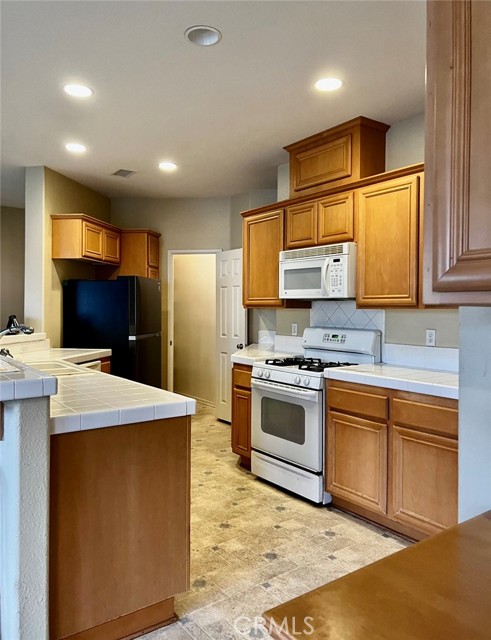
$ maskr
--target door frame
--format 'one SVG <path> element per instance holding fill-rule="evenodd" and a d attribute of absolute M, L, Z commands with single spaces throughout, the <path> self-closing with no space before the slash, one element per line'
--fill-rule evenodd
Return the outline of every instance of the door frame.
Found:
<path fill-rule="evenodd" d="M 222 249 L 193 249 L 183 250 L 169 250 L 167 256 L 167 268 L 168 290 L 167 300 L 168 304 L 167 339 L 167 390 L 174 391 L 174 261 L 173 259 L 175 255 L 216 254 L 221 253 Z"/>

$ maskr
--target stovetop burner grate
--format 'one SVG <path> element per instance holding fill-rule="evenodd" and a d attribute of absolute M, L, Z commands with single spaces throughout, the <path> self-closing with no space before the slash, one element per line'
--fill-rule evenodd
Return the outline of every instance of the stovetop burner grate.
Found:
<path fill-rule="evenodd" d="M 282 367 L 297 367 L 301 370 L 316 372 L 322 372 L 325 368 L 330 368 L 355 365 L 356 363 L 334 361 L 330 362 L 323 361 L 319 358 L 313 358 L 298 356 L 293 356 L 291 357 L 266 359 L 265 364 L 268 365 L 272 365 Z"/>

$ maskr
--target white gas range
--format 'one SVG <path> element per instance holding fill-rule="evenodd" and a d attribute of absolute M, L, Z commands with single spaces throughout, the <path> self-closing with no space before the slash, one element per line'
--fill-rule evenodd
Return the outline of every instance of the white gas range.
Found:
<path fill-rule="evenodd" d="M 306 328 L 303 334 L 302 343 L 304 355 L 256 362 L 252 371 L 252 404 L 251 437 L 252 448 L 251 469 L 255 475 L 317 503 L 327 503 L 331 501 L 330 495 L 324 491 L 325 461 L 324 437 L 325 433 L 324 370 L 328 368 L 380 362 L 381 348 L 381 335 L 379 331 L 370 330 L 323 328 Z"/>

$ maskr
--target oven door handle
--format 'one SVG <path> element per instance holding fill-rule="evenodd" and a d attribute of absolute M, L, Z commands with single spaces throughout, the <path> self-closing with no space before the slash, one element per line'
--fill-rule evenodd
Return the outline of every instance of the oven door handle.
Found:
<path fill-rule="evenodd" d="M 252 379 L 251 386 L 254 389 L 258 389 L 272 393 L 289 397 L 297 397 L 311 401 L 317 401 L 320 394 L 318 390 L 310 390 L 303 388 L 297 388 L 289 386 Z"/>

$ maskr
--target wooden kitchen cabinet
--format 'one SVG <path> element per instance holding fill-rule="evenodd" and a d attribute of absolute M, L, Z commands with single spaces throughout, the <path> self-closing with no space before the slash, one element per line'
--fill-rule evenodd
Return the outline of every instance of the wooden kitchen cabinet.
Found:
<path fill-rule="evenodd" d="M 421 174 L 386 181 L 357 190 L 357 216 L 358 238 L 357 273 L 357 306 L 362 307 L 418 306 L 419 258 L 420 192 Z"/>
<path fill-rule="evenodd" d="M 133 275 L 159 279 L 159 274 L 160 250 L 159 243 L 160 233 L 149 229 L 121 229 L 121 263 L 119 275 Z"/>
<path fill-rule="evenodd" d="M 117 265 L 120 263 L 120 230 L 115 226 L 84 214 L 58 214 L 52 216 L 52 259 L 72 259 Z"/>
<path fill-rule="evenodd" d="M 279 297 L 279 252 L 283 250 L 284 214 L 283 208 L 250 215 L 245 214 L 243 218 L 243 307 L 283 307 L 283 302 Z"/>
<path fill-rule="evenodd" d="M 458 402 L 454 400 L 371 386 L 328 380 L 326 386 L 326 490 L 332 494 L 334 504 L 416 539 L 441 531 L 457 523 Z"/>
<path fill-rule="evenodd" d="M 391 459 L 390 472 L 391 499 L 389 503 L 389 517 L 429 534 L 437 533 L 457 523 L 458 465 L 458 414 L 456 401 L 411 394 L 406 394 L 405 398 L 394 398 L 392 402 L 391 437 L 390 453 Z"/>
<path fill-rule="evenodd" d="M 246 365 L 234 364 L 232 372 L 232 422 L 231 426 L 232 440 L 232 451 L 240 456 L 240 464 L 250 469 L 251 451 L 251 379 L 252 367 Z"/>
<path fill-rule="evenodd" d="M 286 208 L 286 248 L 289 249 L 349 241 L 354 240 L 354 195 L 353 190 L 329 196 L 319 200 L 303 203 Z"/>
<path fill-rule="evenodd" d="M 290 198 L 306 194 L 317 193 L 328 188 L 346 185 L 362 178 L 383 172 L 385 168 L 385 138 L 389 125 L 362 117 L 359 117 L 284 147 L 290 153 Z"/>
<path fill-rule="evenodd" d="M 425 260 L 424 301 L 428 304 L 491 304 L 491 182 L 489 178 L 491 171 L 491 120 L 489 114 L 491 99 L 491 77 L 489 66 L 491 55 L 491 3 L 463 0 L 448 2 L 430 0 L 427 5 L 427 84 L 425 156 L 429 172 L 426 177 L 425 210 Z"/>
<path fill-rule="evenodd" d="M 175 620 L 174 596 L 189 589 L 190 500 L 190 416 L 53 435 L 51 439 L 50 474 L 49 589 L 49 614 L 50 640 L 101 640 L 134 637 Z"/>
<path fill-rule="evenodd" d="M 326 402 L 329 408 L 327 416 L 326 461 L 327 474 L 326 489 L 331 494 L 381 514 L 387 514 L 387 397 L 381 394 L 329 386 Z"/>

